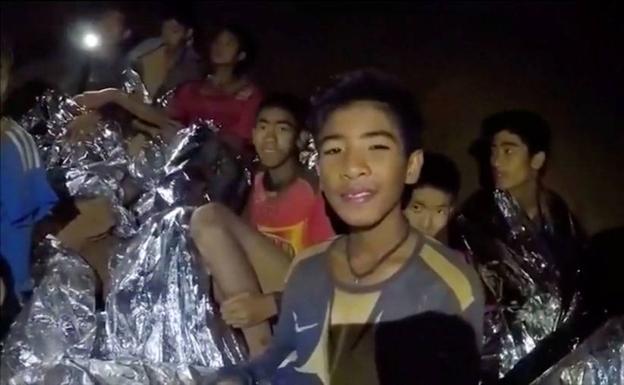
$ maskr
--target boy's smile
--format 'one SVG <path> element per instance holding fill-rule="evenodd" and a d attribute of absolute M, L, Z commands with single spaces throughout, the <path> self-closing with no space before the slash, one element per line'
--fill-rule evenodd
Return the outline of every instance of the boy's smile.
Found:
<path fill-rule="evenodd" d="M 371 101 L 357 101 L 332 112 L 319 134 L 320 170 L 321 185 L 328 201 L 341 218 L 349 225 L 355 227 L 366 227 L 373 226 L 383 220 L 392 211 L 399 206 L 400 198 L 407 178 L 408 162 L 405 155 L 401 136 L 394 120 L 384 104 Z"/>

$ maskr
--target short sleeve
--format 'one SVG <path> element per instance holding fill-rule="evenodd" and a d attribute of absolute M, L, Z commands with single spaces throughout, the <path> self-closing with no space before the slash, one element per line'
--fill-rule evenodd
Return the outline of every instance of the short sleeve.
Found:
<path fill-rule="evenodd" d="M 249 94 L 243 104 L 238 122 L 233 130 L 240 138 L 247 141 L 251 141 L 253 129 L 256 123 L 256 116 L 262 100 L 262 94 L 256 86 L 250 86 L 249 90 Z M 244 97 L 245 90 L 240 92 Z"/>
<path fill-rule="evenodd" d="M 2 139 L 0 166 L 0 181 L 1 185 L 0 204 L 3 222 L 15 226 L 28 226 L 47 215 L 58 200 L 48 181 L 46 171 L 42 166 L 37 149 L 30 135 L 21 129 L 7 130 Z"/>
<path fill-rule="evenodd" d="M 172 119 L 180 122 L 185 125 L 190 123 L 189 113 L 187 107 L 190 100 L 190 92 L 192 84 L 188 83 L 179 87 L 175 92 L 167 108 L 167 112 L 168 116 Z"/>
<path fill-rule="evenodd" d="M 335 233 L 332 227 L 331 222 L 325 210 L 325 202 L 322 193 L 318 192 L 311 210 L 308 222 L 308 232 L 306 242 L 306 246 L 312 246 L 328 240 L 335 236 Z"/>

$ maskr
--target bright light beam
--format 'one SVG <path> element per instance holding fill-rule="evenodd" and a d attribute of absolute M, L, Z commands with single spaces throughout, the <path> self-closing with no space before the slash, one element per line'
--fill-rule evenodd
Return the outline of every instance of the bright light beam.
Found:
<path fill-rule="evenodd" d="M 83 45 L 86 49 L 93 50 L 99 47 L 101 43 L 100 37 L 95 33 L 91 32 L 88 32 L 83 35 L 82 41 Z"/>

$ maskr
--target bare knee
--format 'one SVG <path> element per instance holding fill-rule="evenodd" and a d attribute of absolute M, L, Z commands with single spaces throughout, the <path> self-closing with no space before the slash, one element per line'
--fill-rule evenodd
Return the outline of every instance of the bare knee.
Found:
<path fill-rule="evenodd" d="M 225 211 L 226 213 L 227 208 L 219 203 L 210 203 L 197 208 L 192 214 L 190 222 L 190 230 L 192 238 L 196 241 L 200 239 L 203 233 L 218 228 L 222 228 L 225 224 L 224 218 L 226 217 Z"/>

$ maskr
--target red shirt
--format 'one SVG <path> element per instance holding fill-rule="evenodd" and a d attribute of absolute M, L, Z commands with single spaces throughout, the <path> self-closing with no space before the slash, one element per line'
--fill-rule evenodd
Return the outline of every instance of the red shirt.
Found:
<path fill-rule="evenodd" d="M 329 219 L 325 211 L 325 203 L 321 193 L 312 186 L 309 181 L 301 177 L 297 178 L 293 183 L 284 190 L 277 193 L 271 192 L 266 190 L 263 183 L 264 173 L 262 172 L 256 175 L 247 206 L 250 222 L 261 232 L 272 239 L 293 257 L 306 248 L 329 239 L 335 235 Z"/>
<path fill-rule="evenodd" d="M 262 99 L 259 89 L 253 85 L 249 85 L 233 95 L 228 94 L 214 90 L 208 95 L 203 89 L 210 86 L 208 82 L 201 80 L 187 83 L 179 87 L 171 101 L 168 110 L 169 116 L 173 119 L 179 121 L 186 126 L 197 119 L 213 120 L 223 133 L 235 136 L 247 143 L 251 142 L 252 131 L 255 124 L 257 111 Z"/>

